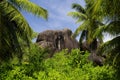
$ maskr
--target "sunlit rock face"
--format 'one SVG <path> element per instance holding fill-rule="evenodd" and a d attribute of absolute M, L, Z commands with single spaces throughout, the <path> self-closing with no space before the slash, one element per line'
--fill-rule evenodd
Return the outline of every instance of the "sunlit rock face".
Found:
<path fill-rule="evenodd" d="M 79 44 L 76 39 L 74 39 L 71 37 L 72 33 L 73 32 L 69 29 L 64 29 L 62 30 L 47 30 L 40 33 L 39 34 L 37 38 L 36 43 L 38 43 L 41 47 L 46 48 L 47 48 L 53 52 L 60 51 L 63 49 L 68 49 L 68 51 L 71 51 L 71 49 L 79 48 Z"/>

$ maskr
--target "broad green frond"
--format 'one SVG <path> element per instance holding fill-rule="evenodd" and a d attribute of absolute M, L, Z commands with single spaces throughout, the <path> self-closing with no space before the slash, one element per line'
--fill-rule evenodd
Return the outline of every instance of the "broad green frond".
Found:
<path fill-rule="evenodd" d="M 112 35 L 119 35 L 120 33 L 120 21 L 114 21 L 110 22 L 107 26 L 107 27 L 106 31 L 110 33 Z"/>
<path fill-rule="evenodd" d="M 32 13 L 36 15 L 44 18 L 47 19 L 48 15 L 47 10 L 46 10 L 39 6 L 33 3 L 28 0 L 9 0 L 14 4 L 18 6 L 18 7 L 23 9 L 24 10 Z"/>
<path fill-rule="evenodd" d="M 1 30 L 0 33 L 0 39 L 1 37 L 0 42 L 0 57 L 2 60 L 6 60 L 4 59 L 7 58 L 5 59 L 10 58 L 13 53 L 17 51 L 18 52 L 22 53 L 22 52 L 19 42 L 16 30 L 17 29 L 15 25 L 14 27 L 14 23 L 13 25 L 12 22 L 9 20 L 8 20 L 7 16 L 0 15 L 2 18 L 2 23 L 0 29 Z M 27 41 L 27 38 L 23 39 L 26 41 Z"/>
<path fill-rule="evenodd" d="M 94 38 L 102 35 L 102 34 L 106 28 L 106 26 L 99 26 L 101 27 L 97 28 L 93 36 Z"/>
<path fill-rule="evenodd" d="M 87 16 L 86 15 L 79 12 L 70 12 L 69 11 L 68 16 L 72 16 L 74 18 L 78 20 L 75 22 L 80 22 L 87 19 Z"/>
<path fill-rule="evenodd" d="M 92 5 L 93 11 L 93 15 L 101 11 L 102 12 L 100 16 L 105 16 L 114 17 L 115 14 L 118 14 L 115 16 L 119 16 L 118 15 L 120 16 L 120 13 L 119 15 L 120 11 L 119 9 L 120 5 L 119 2 L 120 4 L 120 0 L 95 0 L 93 1 L 94 3 L 93 7 Z"/>
<path fill-rule="evenodd" d="M 16 26 L 16 31 L 18 32 L 19 36 L 20 36 L 24 38 L 28 36 L 29 38 L 31 36 L 32 32 L 31 28 L 30 27 L 27 22 L 19 11 L 8 2 L 4 1 L 5 2 L 1 2 L 0 5 L 1 14 L 6 17 L 9 21 L 12 21 L 10 22 Z"/>
<path fill-rule="evenodd" d="M 109 41 L 108 41 L 101 45 L 99 49 L 98 49 L 100 52 L 101 53 L 109 55 L 111 61 L 112 59 L 114 65 L 116 62 L 120 62 L 120 58 L 119 60 L 120 54 L 120 45 L 119 40 L 120 42 L 120 36 L 118 36 L 113 39 Z"/>
<path fill-rule="evenodd" d="M 108 25 L 104 26 L 100 26 L 99 28 L 97 28 L 95 33 L 94 36 L 98 36 L 104 32 L 106 32 L 114 36 L 119 35 L 120 33 L 120 28 L 119 30 L 120 22 L 120 21 L 114 21 L 110 22 Z"/>
<path fill-rule="evenodd" d="M 92 7 L 94 7 L 93 10 L 93 15 L 100 11 L 100 7 L 102 0 L 96 0 L 98 1 L 94 1 L 94 3 Z"/>
<path fill-rule="evenodd" d="M 19 59 L 20 60 L 21 60 L 23 52 L 24 47 L 29 46 L 30 46 L 30 44 L 32 37 L 32 32 L 33 32 L 29 25 L 25 19 L 20 12 L 19 13 L 18 7 L 22 10 L 27 10 L 25 11 L 31 12 L 36 15 L 40 16 L 46 19 L 47 17 L 47 11 L 44 9 L 34 4 L 28 0 L 4 0 L 0 1 L 0 60 L 3 60 L 11 58 L 16 52 Z"/>
<path fill-rule="evenodd" d="M 106 42 L 107 43 L 102 44 L 100 48 L 101 52 L 108 53 L 110 53 L 114 51 L 114 53 L 120 53 L 120 48 L 119 50 L 120 46 L 120 41 L 119 43 L 120 39 L 120 36 L 116 37 L 115 38 L 111 40 Z"/>
<path fill-rule="evenodd" d="M 83 13 L 84 15 L 86 13 L 84 8 L 79 4 L 75 3 L 73 3 L 72 6 L 72 8 L 79 12 Z"/>

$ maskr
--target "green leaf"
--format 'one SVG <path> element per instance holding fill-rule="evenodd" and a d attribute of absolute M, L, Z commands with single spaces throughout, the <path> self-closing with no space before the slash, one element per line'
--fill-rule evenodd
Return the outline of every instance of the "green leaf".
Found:
<path fill-rule="evenodd" d="M 73 18 L 77 19 L 77 23 L 87 19 L 87 16 L 85 14 L 78 12 L 70 12 L 69 11 L 68 16 L 72 16 Z"/>
<path fill-rule="evenodd" d="M 32 13 L 36 15 L 44 18 L 47 19 L 48 15 L 47 10 L 33 3 L 28 0 L 10 0 L 11 2 L 21 9 Z"/>
<path fill-rule="evenodd" d="M 27 22 L 20 12 L 13 6 L 8 2 L 1 2 L 0 4 L 0 8 L 1 12 L 0 13 L 7 18 L 10 22 L 11 23 L 15 25 L 17 27 L 16 30 L 21 37 L 24 37 L 29 36 L 30 37 L 32 33 L 32 30 Z"/>
<path fill-rule="evenodd" d="M 76 10 L 78 12 L 80 12 L 84 14 L 86 13 L 84 8 L 79 4 L 75 3 L 73 3 L 72 6 L 72 8 Z"/>

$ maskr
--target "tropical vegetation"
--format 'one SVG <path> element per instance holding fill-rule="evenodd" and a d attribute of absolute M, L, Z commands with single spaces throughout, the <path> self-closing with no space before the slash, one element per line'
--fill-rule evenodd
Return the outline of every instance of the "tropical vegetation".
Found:
<path fill-rule="evenodd" d="M 95 34 L 96 30 L 100 28 L 100 27 L 104 25 L 102 22 L 102 18 L 97 16 L 100 14 L 96 14 L 92 15 L 92 9 L 89 8 L 92 6 L 92 3 L 86 1 L 86 3 L 87 3 L 85 8 L 83 8 L 80 4 L 74 3 L 73 2 L 72 8 L 76 10 L 77 11 L 68 13 L 68 15 L 73 17 L 73 18 L 77 19 L 77 23 L 82 22 L 82 24 L 80 24 L 80 25 L 76 30 L 73 35 L 73 37 L 77 37 L 80 33 L 81 35 L 79 41 L 79 43 L 81 46 L 84 40 L 89 46 L 90 44 L 90 51 L 96 50 L 98 41 L 99 43 L 103 43 L 103 34 L 100 34 L 100 33 L 96 35 Z"/>
<path fill-rule="evenodd" d="M 84 8 L 80 5 L 75 3 L 72 7 L 77 10 L 75 12 L 71 12 L 67 15 L 69 15 L 77 19 L 77 22 L 81 22 L 82 20 L 82 23 L 76 30 L 73 36 L 74 37 L 75 35 L 75 37 L 81 32 L 82 32 L 81 35 L 79 42 L 81 45 L 84 38 L 89 42 L 89 40 L 94 40 L 95 38 L 102 41 L 103 39 L 103 34 L 109 34 L 109 35 L 114 37 L 113 39 L 101 44 L 98 48 L 96 47 L 98 52 L 96 53 L 105 54 L 107 57 L 106 62 L 111 65 L 112 65 L 117 68 L 119 73 L 120 73 L 119 69 L 120 61 L 119 56 L 120 58 L 120 42 L 119 44 L 120 36 L 120 28 L 119 30 L 120 24 L 120 13 L 119 6 L 120 8 L 119 0 L 110 0 L 112 1 L 106 0 L 85 0 L 86 4 L 85 8 Z"/>
<path fill-rule="evenodd" d="M 48 52 L 41 49 L 38 46 L 32 45 L 31 52 L 29 54 L 31 55 L 27 55 L 27 60 L 23 61 L 24 62 L 20 65 L 15 61 L 17 60 L 16 58 L 13 60 L 7 63 L 5 63 L 1 66 L 0 67 L 0 74 L 1 80 L 20 80 L 18 79 L 25 80 L 116 80 L 115 72 L 116 72 L 114 68 L 113 67 L 108 65 L 100 67 L 101 66 L 94 66 L 93 63 L 89 62 L 87 59 L 87 58 L 89 54 L 88 52 L 82 52 L 78 49 L 72 50 L 72 52 L 66 56 L 67 52 L 66 50 L 60 51 L 62 52 L 57 53 L 51 58 L 45 59 L 43 55 L 49 54 L 48 53 Z M 85 53 L 84 54 L 84 55 L 81 54 Z"/>
<path fill-rule="evenodd" d="M 3 80 L 57 80 L 119 80 L 120 78 L 119 76 L 120 72 L 120 39 L 120 28 L 119 30 L 120 22 L 120 0 L 84 0 L 86 4 L 84 8 L 80 4 L 76 3 L 73 3 L 72 8 L 76 10 L 73 12 L 68 13 L 68 15 L 72 16 L 73 18 L 77 19 L 77 23 L 81 23 L 81 25 L 77 28 L 72 37 L 77 37 L 80 33 L 79 42 L 80 46 L 84 41 L 91 45 L 89 49 L 94 50 L 99 54 L 103 54 L 107 57 L 104 61 L 104 65 L 102 66 L 95 65 L 94 63 L 88 60 L 88 57 L 91 52 L 85 51 L 81 51 L 78 49 L 73 49 L 68 55 L 67 49 L 60 51 L 62 52 L 54 53 L 56 54 L 52 57 L 50 58 L 46 57 L 49 55 L 49 50 L 41 48 L 35 43 L 32 42 L 32 38 L 36 37 L 37 33 L 33 31 L 21 13 L 21 10 L 24 10 L 28 12 L 32 13 L 37 16 L 42 18 L 47 19 L 48 15 L 47 10 L 33 3 L 28 0 L 0 0 L 0 79 Z M 114 37 L 114 38 L 106 42 L 103 41 L 103 37 L 106 33 Z M 92 42 L 97 42 L 101 43 L 98 45 Z"/>
<path fill-rule="evenodd" d="M 20 11 L 23 10 L 28 11 L 26 12 L 30 12 L 36 15 L 44 18 L 47 19 L 48 14 L 46 10 L 39 6 L 27 0 L 1 0 L 0 3 L 0 60 L 6 59 L 12 57 L 13 53 L 17 53 L 18 57 L 22 58 L 23 51 L 22 50 L 22 44 L 20 44 L 21 41 L 24 42 L 24 45 L 29 46 L 29 45 L 33 31 L 25 19 L 22 15 Z"/>

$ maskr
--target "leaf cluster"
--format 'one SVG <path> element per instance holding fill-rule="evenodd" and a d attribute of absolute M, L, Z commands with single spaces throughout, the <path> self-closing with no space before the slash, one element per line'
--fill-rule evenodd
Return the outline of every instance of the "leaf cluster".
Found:
<path fill-rule="evenodd" d="M 87 58 L 89 54 L 88 52 L 82 52 L 77 49 L 73 50 L 72 51 L 69 55 L 66 50 L 64 50 L 60 52 L 55 54 L 52 58 L 44 59 L 44 57 L 43 55 L 47 52 L 41 49 L 36 46 L 32 46 L 34 47 L 31 50 L 31 52 L 27 52 L 27 54 L 29 53 L 30 55 L 28 57 L 28 61 L 23 61 L 23 64 L 19 65 L 14 63 L 9 63 L 9 66 L 8 63 L 4 64 L 0 66 L 0 74 L 1 80 L 11 79 L 14 80 L 22 79 L 26 80 L 27 79 L 34 80 L 38 79 L 36 80 L 64 80 L 62 79 L 69 80 L 76 80 L 74 79 L 81 80 L 115 80 L 115 71 L 113 67 L 111 66 L 101 66 L 103 67 L 96 66 L 96 67 L 91 63 L 87 60 Z"/>

